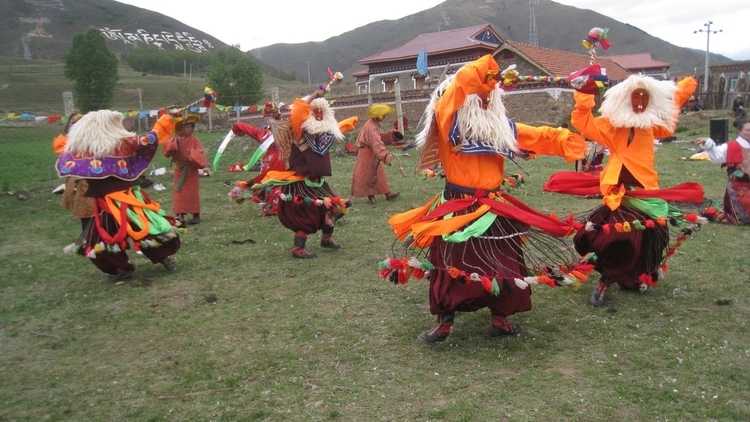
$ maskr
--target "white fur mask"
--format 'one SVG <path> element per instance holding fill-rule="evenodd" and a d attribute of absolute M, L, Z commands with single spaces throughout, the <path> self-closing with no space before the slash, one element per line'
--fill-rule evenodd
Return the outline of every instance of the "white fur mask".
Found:
<path fill-rule="evenodd" d="M 339 127 L 334 114 L 325 98 L 317 98 L 310 103 L 313 109 L 317 108 L 323 110 L 323 120 L 319 121 L 311 114 L 307 120 L 302 125 L 303 130 L 311 134 L 328 133 L 332 133 L 337 140 L 343 140 L 344 136 Z"/>
<path fill-rule="evenodd" d="M 640 75 L 632 75 L 624 81 L 607 90 L 600 108 L 601 115 L 609 120 L 613 127 L 620 128 L 636 128 L 645 129 L 656 126 L 661 126 L 673 130 L 677 122 L 678 110 L 673 100 L 677 87 L 672 81 L 659 81 L 653 78 Z M 649 93 L 649 102 L 644 112 L 638 114 L 633 111 L 631 96 L 632 92 L 640 87 Z"/>

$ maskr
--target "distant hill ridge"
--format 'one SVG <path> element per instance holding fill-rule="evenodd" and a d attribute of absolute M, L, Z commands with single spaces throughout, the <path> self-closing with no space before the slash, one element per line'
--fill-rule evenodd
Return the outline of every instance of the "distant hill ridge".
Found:
<path fill-rule="evenodd" d="M 210 51 L 227 45 L 214 37 L 162 14 L 110 0 L 0 0 L 0 56 L 16 57 L 59 61 L 69 49 L 72 36 L 93 27 L 109 30 L 103 32 L 109 39 L 108 45 L 115 53 L 144 44 L 159 44 L 166 49 L 183 49 L 197 51 Z M 400 46 L 421 34 L 488 23 L 504 38 L 529 43 L 529 2 L 516 0 L 447 0 L 438 6 L 395 20 L 375 22 L 321 42 L 311 42 L 296 44 L 276 44 L 252 50 L 252 54 L 268 65 L 286 71 L 294 71 L 300 81 L 306 81 L 309 74 L 313 82 L 325 79 L 327 67 L 346 75 L 365 68 L 356 62 L 370 55 Z M 688 74 L 704 67 L 705 51 L 674 46 L 637 28 L 592 11 L 559 4 L 549 0 L 540 0 L 536 10 L 538 46 L 579 53 L 587 53 L 580 42 L 594 26 L 610 28 L 609 37 L 613 46 L 607 51 L 599 51 L 600 56 L 650 52 L 655 60 L 672 63 L 671 74 Z M 712 55 L 713 61 L 732 61 L 722 55 Z"/>
<path fill-rule="evenodd" d="M 111 0 L 0 0 L 0 8 L 3 12 L 0 16 L 0 56 L 59 61 L 70 48 L 72 37 L 93 27 L 100 29 L 107 38 L 110 49 L 116 53 L 147 44 L 161 47 L 167 50 L 211 51 L 227 45 L 212 36 L 164 15 Z"/>
<path fill-rule="evenodd" d="M 294 71 L 299 75 L 307 75 L 308 63 L 312 75 L 324 75 L 327 67 L 341 71 L 347 76 L 352 72 L 364 69 L 357 61 L 373 54 L 398 47 L 422 34 L 489 23 L 503 38 L 528 43 L 530 14 L 528 0 L 447 0 L 438 6 L 395 20 L 375 22 L 323 41 L 297 44 L 276 44 L 252 50 L 253 54 L 272 66 Z M 599 56 L 642 53 L 649 52 L 654 59 L 672 64 L 671 73 L 680 75 L 691 74 L 697 69 L 699 74 L 705 63 L 705 51 L 675 46 L 638 28 L 592 11 L 559 4 L 549 0 L 540 0 L 536 10 L 538 46 L 584 54 L 588 54 L 581 42 L 593 27 L 608 27 L 612 47 L 606 51 L 599 49 Z M 714 62 L 733 61 L 725 56 L 711 54 Z"/>

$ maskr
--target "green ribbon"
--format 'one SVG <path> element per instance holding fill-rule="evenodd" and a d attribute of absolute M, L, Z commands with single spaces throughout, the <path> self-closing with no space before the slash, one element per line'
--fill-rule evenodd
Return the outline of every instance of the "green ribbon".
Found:
<path fill-rule="evenodd" d="M 163 217 L 165 213 L 160 209 L 156 212 L 149 209 L 143 208 L 144 214 L 150 223 L 149 228 L 149 235 L 160 235 L 169 232 L 171 229 L 171 223 Z M 138 226 L 139 229 L 143 227 L 144 223 L 140 219 L 138 215 L 128 206 L 127 213 L 128 219 L 133 223 Z M 133 188 L 133 194 L 136 198 L 145 203 L 145 199 L 143 195 L 140 191 L 140 187 L 136 185 Z"/>
<path fill-rule="evenodd" d="M 664 217 L 666 218 L 669 214 L 670 208 L 668 204 L 665 200 L 657 198 L 635 198 L 627 196 L 622 198 L 622 203 L 628 207 L 635 209 L 644 213 L 652 218 Z"/>
<path fill-rule="evenodd" d="M 176 191 L 180 191 L 186 179 L 188 171 L 191 167 L 192 166 L 186 165 L 181 165 L 177 167 L 182 170 L 181 176 L 175 188 Z"/>

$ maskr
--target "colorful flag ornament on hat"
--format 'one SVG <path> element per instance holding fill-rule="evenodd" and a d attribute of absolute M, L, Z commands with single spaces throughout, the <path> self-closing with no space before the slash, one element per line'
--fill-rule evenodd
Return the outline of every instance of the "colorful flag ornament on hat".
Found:
<path fill-rule="evenodd" d="M 596 61 L 596 54 L 597 46 L 601 45 L 604 50 L 608 50 L 611 45 L 610 41 L 607 38 L 609 28 L 593 27 L 589 32 L 588 36 L 582 40 L 583 46 L 588 49 L 591 57 L 591 61 L 590 64 L 594 64 Z"/>
<path fill-rule="evenodd" d="M 206 108 L 210 108 L 212 104 L 215 104 L 217 96 L 216 92 L 210 88 L 209 87 L 205 87 L 204 92 L 203 104 Z"/>
<path fill-rule="evenodd" d="M 607 82 L 608 78 L 601 68 L 599 63 L 588 66 L 587 68 L 581 69 L 570 74 L 567 79 L 569 85 L 578 91 L 590 94 L 601 94 L 604 88 L 603 82 Z"/>
<path fill-rule="evenodd" d="M 324 84 L 319 84 L 319 88 L 325 91 L 325 96 L 328 96 L 330 94 L 331 86 L 339 83 L 345 78 L 341 72 L 334 72 L 329 68 L 327 68 L 327 72 L 330 80 L 327 84 L 323 85 Z"/>

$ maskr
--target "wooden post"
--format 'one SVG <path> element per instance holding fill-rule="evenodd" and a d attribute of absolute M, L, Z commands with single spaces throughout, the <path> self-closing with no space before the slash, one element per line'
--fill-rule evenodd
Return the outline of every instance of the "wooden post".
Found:
<path fill-rule="evenodd" d="M 394 84 L 395 99 L 396 111 L 396 117 L 398 130 L 403 134 L 404 132 L 402 116 L 403 116 L 402 109 L 400 87 L 399 78 L 397 77 Z"/>

